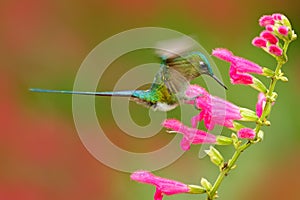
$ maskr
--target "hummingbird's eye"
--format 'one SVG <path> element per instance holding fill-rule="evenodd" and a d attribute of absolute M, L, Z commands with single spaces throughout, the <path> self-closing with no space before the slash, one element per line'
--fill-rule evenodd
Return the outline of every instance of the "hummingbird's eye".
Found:
<path fill-rule="evenodd" d="M 207 68 L 207 64 L 205 62 L 201 61 L 199 61 L 200 66 L 203 68 Z"/>

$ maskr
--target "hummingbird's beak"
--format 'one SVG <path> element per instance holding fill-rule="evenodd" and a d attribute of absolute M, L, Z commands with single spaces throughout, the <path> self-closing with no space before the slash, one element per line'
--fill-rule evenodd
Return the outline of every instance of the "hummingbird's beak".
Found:
<path fill-rule="evenodd" d="M 213 74 L 209 74 L 209 76 L 210 76 L 214 79 L 223 87 L 227 90 L 228 88 L 223 84 L 225 83 L 223 83 Z"/>

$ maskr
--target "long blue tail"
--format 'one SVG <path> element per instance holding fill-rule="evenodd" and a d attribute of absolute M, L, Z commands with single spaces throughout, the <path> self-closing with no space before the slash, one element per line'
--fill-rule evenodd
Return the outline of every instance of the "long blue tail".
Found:
<path fill-rule="evenodd" d="M 134 90 L 122 91 L 104 92 L 94 92 L 76 91 L 58 90 L 52 90 L 42 89 L 34 88 L 30 88 L 29 91 L 33 92 L 48 93 L 52 93 L 69 94 L 73 94 L 86 95 L 103 96 L 115 96 L 128 97 L 133 96 L 134 92 L 137 92 Z"/>

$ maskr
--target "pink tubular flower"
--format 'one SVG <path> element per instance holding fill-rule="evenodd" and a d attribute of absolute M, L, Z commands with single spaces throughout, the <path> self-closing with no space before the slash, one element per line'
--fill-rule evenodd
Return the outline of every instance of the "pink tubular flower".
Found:
<path fill-rule="evenodd" d="M 188 185 L 185 184 L 177 181 L 167 179 L 156 176 L 151 173 L 147 171 L 137 171 L 130 175 L 131 179 L 141 183 L 150 184 L 156 186 L 156 191 L 154 196 L 154 200 L 162 200 L 164 194 L 167 195 L 171 195 L 181 193 L 185 193 L 189 192 L 190 189 L 189 189 Z"/>
<path fill-rule="evenodd" d="M 279 28 L 278 26 L 278 31 L 281 35 L 286 36 L 287 36 L 289 31 L 288 27 L 284 26 L 280 26 Z"/>
<path fill-rule="evenodd" d="M 256 134 L 255 135 L 255 131 L 253 129 L 249 128 L 244 128 L 240 129 L 237 133 L 238 137 L 244 139 L 254 139 Z"/>
<path fill-rule="evenodd" d="M 218 48 L 213 50 L 212 55 L 218 58 L 231 63 L 230 69 L 229 71 L 231 82 L 234 84 L 252 84 L 253 82 L 252 76 L 247 73 L 253 73 L 260 74 L 264 73 L 262 67 L 257 64 L 250 61 L 241 57 L 236 56 L 230 51 L 226 49 L 222 48 Z"/>
<path fill-rule="evenodd" d="M 266 40 L 271 44 L 277 44 L 278 42 L 278 40 L 276 36 L 274 35 L 269 31 L 265 31 L 267 30 L 263 31 L 262 31 L 260 35 L 260 37 L 264 38 Z"/>
<path fill-rule="evenodd" d="M 162 125 L 166 128 L 171 129 L 176 132 L 183 134 L 183 138 L 181 142 L 181 148 L 185 151 L 190 149 L 190 145 L 193 144 L 205 144 L 203 143 L 215 144 L 216 142 L 216 136 L 211 134 L 204 131 L 193 128 L 190 128 L 184 125 L 179 121 L 175 119 L 168 119 L 164 121 Z"/>
<path fill-rule="evenodd" d="M 192 96 L 186 95 L 190 98 L 192 98 L 196 97 L 195 101 L 193 102 L 197 108 L 201 109 L 200 113 L 192 118 L 192 123 L 193 127 L 196 127 L 197 123 L 202 120 L 204 121 L 205 126 L 208 130 L 212 130 L 216 124 L 228 127 L 229 128 L 233 128 L 233 120 L 237 120 L 242 119 L 242 118 L 239 107 L 218 97 L 213 96 L 206 92 L 207 91 L 198 94 L 198 95 L 195 93 L 196 89 L 194 88 L 200 88 L 197 90 L 202 91 L 206 89 L 200 87 L 196 85 L 192 85 L 187 89 L 186 94 L 188 94 L 192 93 L 196 96 Z M 191 89 L 194 92 L 190 92 Z"/>
<path fill-rule="evenodd" d="M 235 69 L 237 68 L 231 67 L 230 66 L 230 70 L 229 72 L 231 80 L 231 83 L 234 84 L 243 84 L 247 85 L 249 84 L 253 84 L 253 78 L 250 74 L 244 73 L 238 73 L 240 72 Z"/>
<path fill-rule="evenodd" d="M 263 27 L 267 26 L 268 25 L 274 25 L 275 23 L 275 22 L 273 17 L 269 15 L 266 15 L 262 16 L 259 20 L 259 25 Z"/>
<path fill-rule="evenodd" d="M 257 116 L 261 117 L 262 113 L 263 110 L 266 102 L 266 98 L 264 93 L 259 93 L 258 98 L 258 100 L 256 106 L 256 112 Z"/>
<path fill-rule="evenodd" d="M 276 56 L 281 56 L 283 53 L 283 51 L 279 46 L 275 45 L 270 45 L 268 50 L 269 52 L 270 53 Z"/>
<path fill-rule="evenodd" d="M 259 37 L 255 37 L 252 41 L 252 44 L 255 46 L 260 48 L 268 46 L 267 45 L 267 40 L 263 38 Z"/>

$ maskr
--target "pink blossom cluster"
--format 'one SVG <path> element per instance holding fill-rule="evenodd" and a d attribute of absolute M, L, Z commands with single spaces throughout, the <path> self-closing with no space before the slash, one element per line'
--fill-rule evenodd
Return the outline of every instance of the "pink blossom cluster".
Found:
<path fill-rule="evenodd" d="M 262 31 L 258 37 L 256 37 L 252 40 L 252 44 L 257 47 L 262 48 L 269 53 L 275 56 L 281 56 L 283 53 L 279 39 L 288 40 L 292 35 L 291 25 L 290 24 L 288 20 L 284 15 L 276 13 L 276 14 L 262 16 L 259 20 L 259 25 L 266 28 Z"/>

